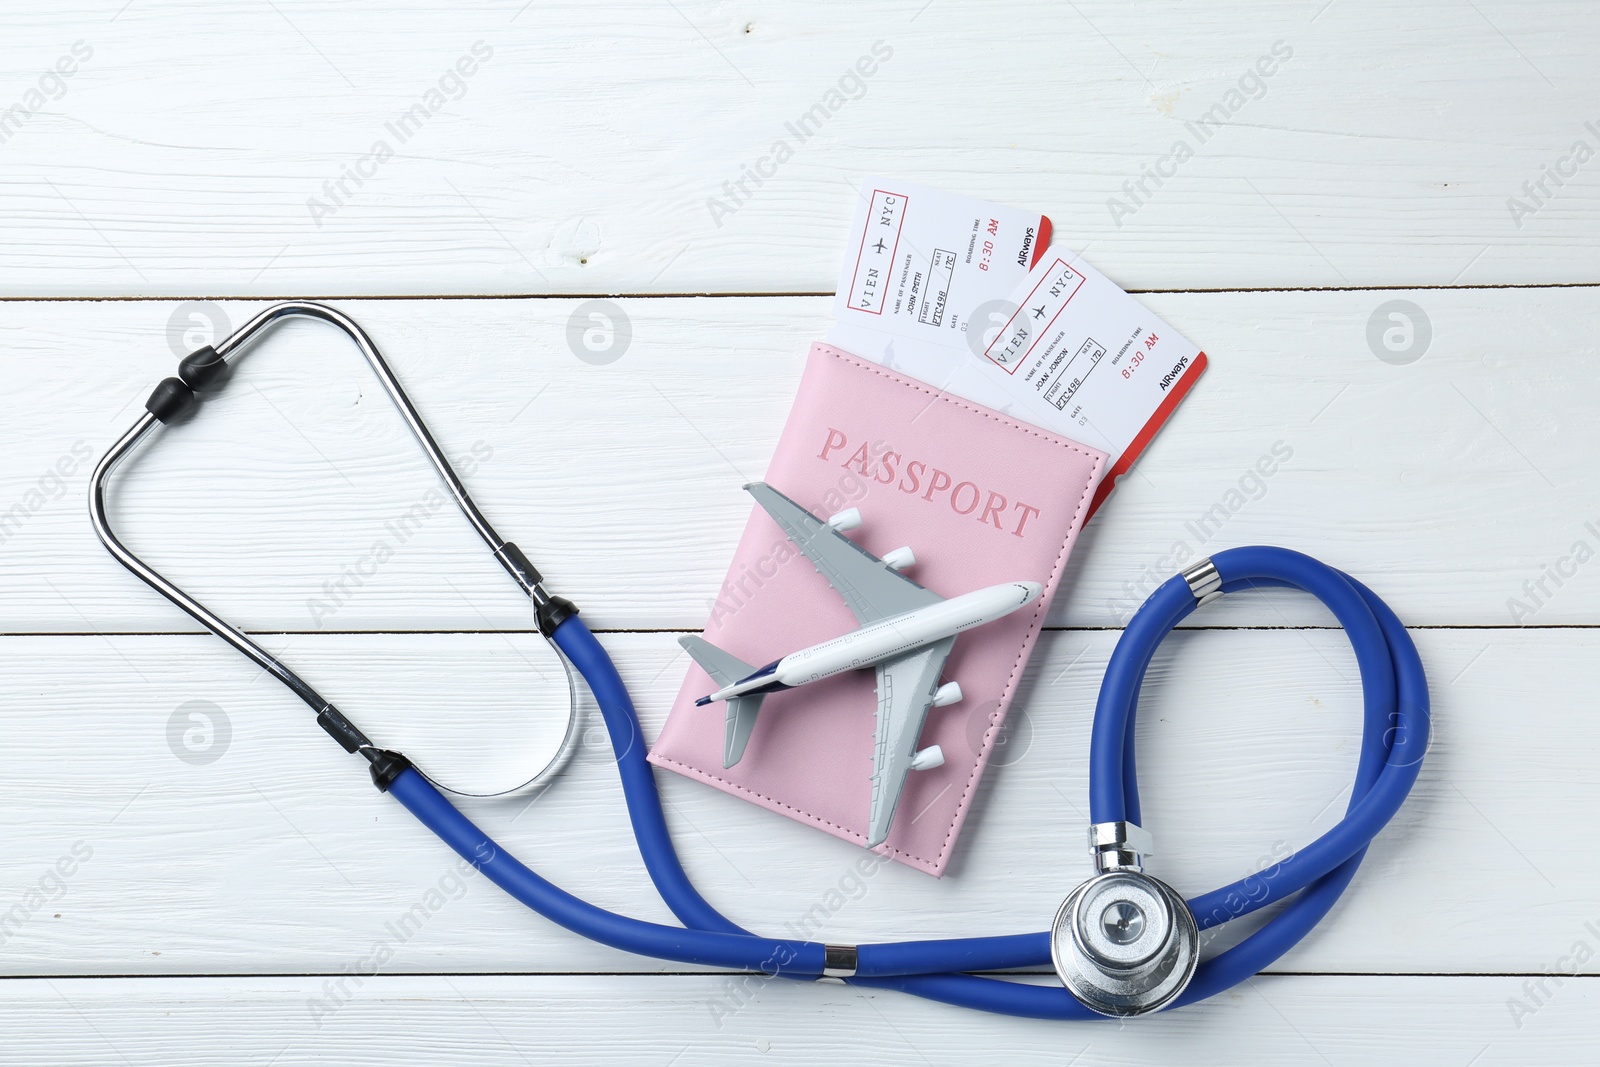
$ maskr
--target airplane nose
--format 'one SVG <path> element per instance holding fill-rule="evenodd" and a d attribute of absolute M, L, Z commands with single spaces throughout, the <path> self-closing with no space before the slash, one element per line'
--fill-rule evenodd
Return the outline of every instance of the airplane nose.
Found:
<path fill-rule="evenodd" d="M 1023 604 L 1030 603 L 1041 595 L 1043 590 L 1042 584 L 1037 582 L 1027 581 L 1015 583 L 1022 589 L 1024 596 Z"/>

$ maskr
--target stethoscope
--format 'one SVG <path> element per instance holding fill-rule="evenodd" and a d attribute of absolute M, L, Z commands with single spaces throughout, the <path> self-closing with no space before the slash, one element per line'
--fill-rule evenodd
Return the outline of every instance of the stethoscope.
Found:
<path fill-rule="evenodd" d="M 1128 1016 L 1197 1002 L 1258 973 L 1300 940 L 1329 910 L 1353 877 L 1372 839 L 1395 814 L 1415 781 L 1429 740 L 1429 700 L 1421 661 L 1402 623 L 1376 595 L 1350 576 L 1295 551 L 1251 546 L 1221 552 L 1161 584 L 1132 618 L 1113 652 L 1098 699 L 1091 738 L 1089 847 L 1097 872 L 1069 894 L 1048 930 L 1035 933 L 861 945 L 837 945 L 753 935 L 715 910 L 690 883 L 671 841 L 636 713 L 616 669 L 571 602 L 547 592 L 539 572 L 515 544 L 502 540 L 481 513 L 368 335 L 334 307 L 291 301 L 268 308 L 223 341 L 192 353 L 150 394 L 143 417 L 99 460 L 90 485 L 90 512 L 96 532 L 113 556 L 129 570 L 285 685 L 315 711 L 318 724 L 346 750 L 366 760 L 373 782 L 503 890 L 548 919 L 602 944 L 666 960 L 796 979 L 832 978 L 1003 1014 L 1058 1019 Z M 158 426 L 176 420 L 224 382 L 232 362 L 272 325 L 292 317 L 318 318 L 340 327 L 359 347 L 470 525 L 532 602 L 539 631 L 587 682 L 609 733 L 634 834 L 651 881 L 683 927 L 642 921 L 592 905 L 537 875 L 476 826 L 403 754 L 380 746 L 280 660 L 137 558 L 118 540 L 107 519 L 106 484 L 111 472 Z M 1353 792 L 1342 822 L 1273 866 L 1189 901 L 1142 869 L 1151 844 L 1141 824 L 1134 760 L 1135 709 L 1146 668 L 1165 635 L 1198 607 L 1225 594 L 1278 585 L 1316 596 L 1342 624 L 1355 652 L 1364 691 L 1364 730 Z M 1277 913 L 1242 941 L 1202 962 L 1199 958 L 1199 933 L 1285 899 Z M 981 973 L 1053 965 L 1065 988 L 1017 983 Z M 563 752 L 576 736 L 576 690 Z M 559 769 L 559 757 L 537 776 L 542 781 Z"/>

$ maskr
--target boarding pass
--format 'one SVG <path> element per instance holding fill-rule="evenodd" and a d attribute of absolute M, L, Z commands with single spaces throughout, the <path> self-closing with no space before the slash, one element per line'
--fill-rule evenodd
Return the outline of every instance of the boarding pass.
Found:
<path fill-rule="evenodd" d="M 830 342 L 877 361 L 898 338 L 941 346 L 961 346 L 973 312 L 1009 295 L 1023 281 L 1050 239 L 1050 221 L 1039 213 L 1020 210 L 909 183 L 870 178 L 862 184 L 835 300 L 838 335 L 829 334 Z M 856 347 L 840 343 L 847 336 Z"/>

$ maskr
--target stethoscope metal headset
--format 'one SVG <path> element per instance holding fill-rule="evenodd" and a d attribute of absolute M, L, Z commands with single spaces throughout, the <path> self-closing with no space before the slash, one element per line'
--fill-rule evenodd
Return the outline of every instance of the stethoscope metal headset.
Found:
<path fill-rule="evenodd" d="M 1069 894 L 1049 930 L 1033 933 L 852 946 L 765 937 L 748 932 L 715 910 L 690 883 L 672 845 L 635 710 L 614 665 L 568 601 L 547 592 L 541 575 L 517 546 L 501 539 L 480 512 L 369 337 L 339 310 L 312 302 L 287 302 L 268 308 L 223 341 L 183 358 L 178 375 L 157 385 L 140 420 L 103 456 L 92 476 L 89 507 L 96 532 L 116 560 L 277 679 L 313 708 L 319 725 L 345 749 L 367 761 L 373 782 L 506 892 L 547 918 L 596 942 L 661 959 L 796 979 L 834 978 L 983 1010 L 1025 1017 L 1072 1019 L 1133 1015 L 1202 1000 L 1257 973 L 1294 945 L 1326 914 L 1352 878 L 1370 842 L 1399 808 L 1416 779 L 1429 738 L 1429 700 L 1421 661 L 1402 624 L 1379 598 L 1355 579 L 1299 553 L 1265 546 L 1226 550 L 1160 585 L 1131 620 L 1112 655 L 1097 703 L 1091 742 L 1089 847 L 1098 872 Z M 292 317 L 319 318 L 341 328 L 359 347 L 470 525 L 532 602 L 539 631 L 587 681 L 609 733 L 634 834 L 652 882 L 683 927 L 638 920 L 592 905 L 541 878 L 468 820 L 403 754 L 381 747 L 281 661 L 137 558 L 114 534 L 107 517 L 106 486 L 113 469 L 159 426 L 178 418 L 225 381 L 230 364 L 272 325 Z M 1170 887 L 1142 871 L 1149 846 L 1141 821 L 1134 762 L 1134 716 L 1144 672 L 1163 637 L 1196 608 L 1224 594 L 1274 585 L 1300 589 L 1321 599 L 1347 631 L 1359 665 L 1364 694 L 1364 731 L 1353 791 L 1343 821 L 1273 867 L 1186 902 Z M 1279 912 L 1232 948 L 1199 961 L 1199 933 L 1285 899 Z M 979 973 L 1054 965 L 1064 988 L 1017 983 Z M 576 734 L 575 700 L 567 746 Z"/>

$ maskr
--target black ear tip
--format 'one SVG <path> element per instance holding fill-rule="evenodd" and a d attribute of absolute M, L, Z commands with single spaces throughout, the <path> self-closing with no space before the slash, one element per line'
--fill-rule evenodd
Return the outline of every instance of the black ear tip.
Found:
<path fill-rule="evenodd" d="M 183 358 L 180 363 L 179 376 L 191 389 L 199 391 L 220 383 L 229 370 L 229 365 L 213 347 L 206 346 Z"/>
<path fill-rule="evenodd" d="M 195 393 L 181 378 L 169 377 L 158 383 L 147 400 L 145 406 L 148 411 L 163 423 L 170 423 L 182 414 L 195 401 Z"/>

